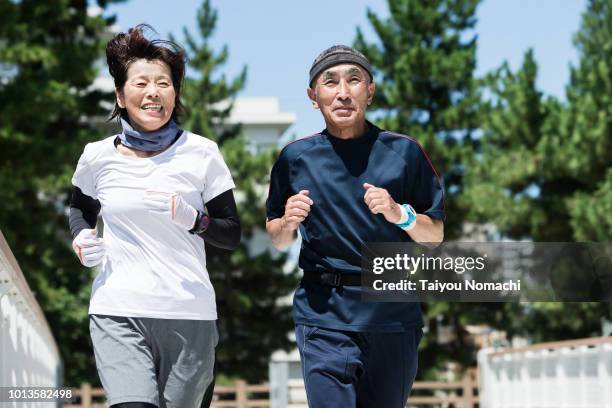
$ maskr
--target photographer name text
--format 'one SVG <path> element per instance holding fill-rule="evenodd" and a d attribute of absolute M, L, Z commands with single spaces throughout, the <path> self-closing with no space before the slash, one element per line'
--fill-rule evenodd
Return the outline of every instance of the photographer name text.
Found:
<path fill-rule="evenodd" d="M 432 281 L 426 279 L 422 279 L 415 281 L 405 279 L 395 282 L 386 282 L 379 279 L 373 281 L 372 286 L 374 290 L 381 291 L 418 291 L 437 292 L 442 293 L 456 291 L 501 291 L 505 292 L 516 291 L 520 291 L 521 284 L 521 280 L 510 280 L 502 282 L 478 282 L 474 280 L 466 280 L 458 282 L 442 282 L 438 280 Z"/>

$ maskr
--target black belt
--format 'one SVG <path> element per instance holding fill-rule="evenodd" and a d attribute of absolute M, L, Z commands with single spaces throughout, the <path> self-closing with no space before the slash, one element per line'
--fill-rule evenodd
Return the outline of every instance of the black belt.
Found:
<path fill-rule="evenodd" d="M 332 271 L 322 268 L 318 268 L 314 270 L 304 270 L 303 282 L 312 282 L 334 287 L 347 286 L 361 286 L 361 273 L 345 273 Z"/>

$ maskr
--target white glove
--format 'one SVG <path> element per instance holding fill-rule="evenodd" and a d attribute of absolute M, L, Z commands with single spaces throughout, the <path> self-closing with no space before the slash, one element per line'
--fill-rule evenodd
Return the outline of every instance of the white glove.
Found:
<path fill-rule="evenodd" d="M 75 252 L 82 264 L 87 267 L 92 267 L 101 263 L 106 253 L 103 238 L 97 236 L 97 232 L 96 229 L 82 229 L 74 239 L 72 245 Z"/>
<path fill-rule="evenodd" d="M 184 200 L 179 193 L 175 192 L 174 193 L 150 190 L 146 190 L 143 199 L 145 205 L 151 212 L 167 216 L 172 222 L 186 230 L 190 230 L 194 227 L 197 216 L 197 210 Z"/>

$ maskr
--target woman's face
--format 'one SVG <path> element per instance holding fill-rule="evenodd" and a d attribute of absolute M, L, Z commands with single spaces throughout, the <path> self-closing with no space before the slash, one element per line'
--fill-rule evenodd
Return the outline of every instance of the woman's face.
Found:
<path fill-rule="evenodd" d="M 170 67 L 164 61 L 139 59 L 131 63 L 128 69 L 126 82 L 122 90 L 117 90 L 116 94 L 118 105 L 126 109 L 131 124 L 134 129 L 148 132 L 157 130 L 166 124 L 171 118 L 175 105 L 175 91 L 172 80 Z"/>

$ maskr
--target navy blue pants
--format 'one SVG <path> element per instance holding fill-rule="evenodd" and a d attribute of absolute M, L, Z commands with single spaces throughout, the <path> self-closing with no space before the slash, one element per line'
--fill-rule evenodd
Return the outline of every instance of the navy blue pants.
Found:
<path fill-rule="evenodd" d="M 370 408 L 374 407 L 395 408 L 404 408 L 416 375 L 418 358 L 417 349 L 423 331 L 419 328 L 400 333 L 384 333 L 339 331 L 297 324 L 296 329 L 296 337 L 300 353 L 304 380 L 310 408 Z"/>

